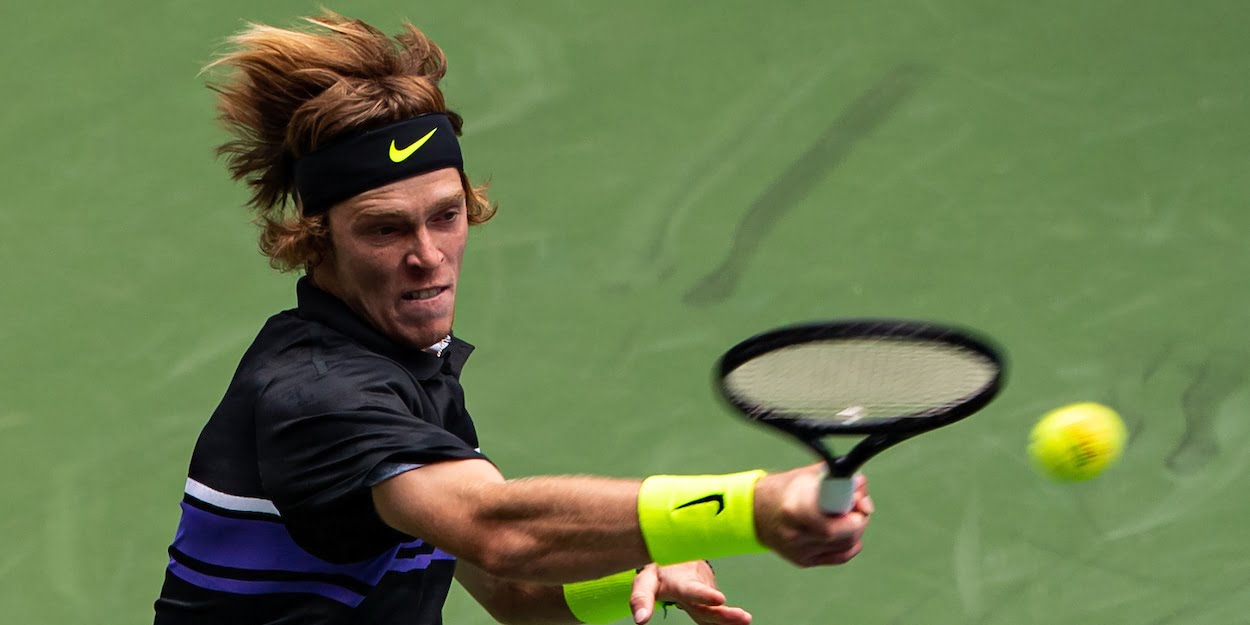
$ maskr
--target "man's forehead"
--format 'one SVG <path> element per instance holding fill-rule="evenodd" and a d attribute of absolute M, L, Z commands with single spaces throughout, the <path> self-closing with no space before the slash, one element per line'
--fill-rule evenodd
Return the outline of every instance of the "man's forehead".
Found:
<path fill-rule="evenodd" d="M 447 169 L 395 182 L 362 193 L 344 202 L 345 206 L 351 212 L 367 212 L 424 211 L 462 205 L 465 201 L 465 194 L 458 171 L 452 169 Z"/>

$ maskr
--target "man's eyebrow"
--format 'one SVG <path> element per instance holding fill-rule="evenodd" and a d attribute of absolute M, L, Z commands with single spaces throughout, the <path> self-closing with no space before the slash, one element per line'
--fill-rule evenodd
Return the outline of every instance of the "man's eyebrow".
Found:
<path fill-rule="evenodd" d="M 396 208 L 374 207 L 362 208 L 355 216 L 355 219 L 375 219 L 398 218 L 408 218 L 407 212 Z"/>
<path fill-rule="evenodd" d="M 459 192 L 452 195 L 447 196 L 437 201 L 430 206 L 430 212 L 436 212 L 442 210 L 461 207 L 465 204 L 466 198 L 464 192 Z"/>
<path fill-rule="evenodd" d="M 366 206 L 359 211 L 354 218 L 359 219 L 410 218 L 410 214 L 407 210 L 389 206 Z M 440 211 L 464 206 L 467 197 L 461 192 L 440 198 L 425 208 L 423 212 L 435 213 Z"/>

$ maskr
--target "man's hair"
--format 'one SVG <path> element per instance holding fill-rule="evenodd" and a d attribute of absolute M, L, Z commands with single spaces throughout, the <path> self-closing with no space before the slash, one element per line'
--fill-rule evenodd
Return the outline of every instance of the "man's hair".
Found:
<path fill-rule="evenodd" d="M 446 113 L 459 135 L 463 121 L 457 114 L 448 110 L 438 83 L 447 71 L 446 59 L 441 49 L 417 28 L 405 22 L 403 32 L 393 38 L 367 24 L 326 10 L 321 16 L 302 18 L 311 25 L 299 30 L 252 24 L 229 40 L 236 48 L 209 64 L 205 70 L 221 68 L 232 70 L 223 82 L 208 85 L 218 93 L 218 118 L 235 137 L 216 150 L 226 158 L 233 180 L 246 180 L 252 192 L 249 203 L 256 213 L 260 247 L 274 268 L 285 271 L 317 265 L 331 250 L 326 215 L 302 216 L 294 187 L 295 160 L 337 138 L 398 122 L 426 113 Z M 491 218 L 496 210 L 485 195 L 485 186 L 473 186 L 462 171 L 469 223 L 480 224 Z"/>

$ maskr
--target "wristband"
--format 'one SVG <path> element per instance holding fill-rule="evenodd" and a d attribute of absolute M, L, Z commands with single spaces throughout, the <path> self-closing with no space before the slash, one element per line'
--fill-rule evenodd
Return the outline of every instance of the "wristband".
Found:
<path fill-rule="evenodd" d="M 626 571 L 603 578 L 563 585 L 563 594 L 570 611 L 580 622 L 593 625 L 610 623 L 631 615 L 629 600 L 635 575 L 635 571 Z"/>
<path fill-rule="evenodd" d="M 663 565 L 717 557 L 768 551 L 758 541 L 754 524 L 754 486 L 766 472 L 760 470 L 725 475 L 677 476 L 657 475 L 645 479 L 638 494 L 638 510 L 640 527 L 649 552 L 654 562 Z"/>

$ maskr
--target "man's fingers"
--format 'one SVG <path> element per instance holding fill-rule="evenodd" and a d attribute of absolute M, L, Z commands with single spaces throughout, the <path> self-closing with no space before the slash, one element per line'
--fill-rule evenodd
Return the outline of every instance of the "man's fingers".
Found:
<path fill-rule="evenodd" d="M 656 565 L 650 564 L 643 568 L 634 578 L 630 598 L 630 606 L 635 623 L 642 625 L 648 621 L 653 613 L 656 595 L 659 585 L 659 577 Z"/>
<path fill-rule="evenodd" d="M 854 495 L 857 500 L 868 495 L 868 485 L 867 478 L 862 475 L 858 475 L 854 478 L 855 482 Z"/>
<path fill-rule="evenodd" d="M 685 610 L 692 620 L 701 625 L 750 625 L 753 618 L 749 612 L 737 607 L 723 606 L 695 606 L 686 606 Z"/>
<path fill-rule="evenodd" d="M 848 562 L 861 552 L 863 548 L 862 542 L 856 544 L 851 549 L 833 555 L 831 559 L 831 564 L 844 564 Z"/>
<path fill-rule="evenodd" d="M 875 508 L 874 504 L 870 496 L 865 495 L 857 500 L 854 508 L 866 516 L 870 515 L 874 512 Z"/>
<path fill-rule="evenodd" d="M 846 550 L 834 550 L 818 554 L 806 560 L 803 564 L 807 566 L 819 566 L 838 565 L 847 563 L 862 551 L 862 543 L 857 543 Z"/>
<path fill-rule="evenodd" d="M 818 540 L 826 544 L 826 548 L 840 550 L 848 548 L 854 543 L 858 542 L 867 524 L 867 517 L 861 510 L 853 509 L 846 514 L 838 517 L 827 517 L 824 521 L 825 525 L 822 529 Z"/>
<path fill-rule="evenodd" d="M 676 602 L 685 605 L 719 606 L 724 604 L 726 600 L 725 595 L 710 585 L 701 582 L 690 580 L 683 580 L 682 582 L 663 589 L 660 593 L 660 599 Z"/>

